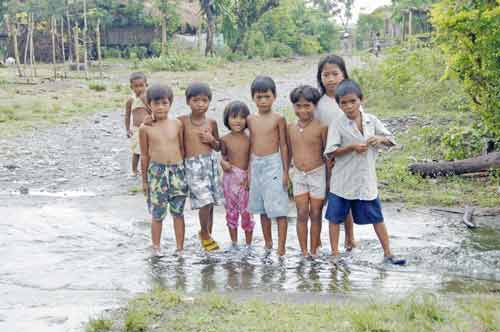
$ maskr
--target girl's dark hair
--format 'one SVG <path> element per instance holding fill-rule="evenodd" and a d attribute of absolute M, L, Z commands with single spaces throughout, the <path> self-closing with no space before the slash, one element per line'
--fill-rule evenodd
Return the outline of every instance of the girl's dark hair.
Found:
<path fill-rule="evenodd" d="M 155 101 L 159 100 L 163 98 L 167 98 L 172 105 L 173 101 L 173 93 L 172 89 L 168 86 L 159 84 L 154 84 L 147 89 L 146 96 L 147 103 L 150 105 L 151 101 Z"/>
<path fill-rule="evenodd" d="M 299 98 L 303 98 L 309 102 L 313 103 L 315 106 L 320 101 L 321 95 L 317 89 L 311 86 L 307 85 L 301 85 L 293 90 L 290 94 L 290 101 L 293 103 L 291 104 L 295 104 L 301 99 Z"/>
<path fill-rule="evenodd" d="M 317 80 L 320 91 L 323 96 L 326 92 L 326 90 L 322 82 L 322 74 L 324 67 L 326 64 L 330 64 L 337 65 L 342 72 L 344 76 L 344 79 L 349 79 L 349 76 L 346 67 L 345 63 L 342 57 L 336 55 L 330 54 L 332 55 L 328 55 L 321 59 L 318 65 L 317 76 Z"/>
<path fill-rule="evenodd" d="M 239 115 L 240 115 L 245 118 L 246 118 L 250 115 L 250 111 L 247 105 L 244 103 L 240 101 L 232 101 L 225 107 L 223 115 L 223 120 L 225 127 L 231 130 L 231 129 L 229 125 L 229 118 L 231 117 L 235 117 Z M 248 128 L 246 124 L 244 129 Z"/>
<path fill-rule="evenodd" d="M 204 83 L 200 83 L 196 82 L 197 83 L 191 83 L 187 88 L 185 92 L 186 100 L 189 104 L 189 100 L 194 97 L 199 96 L 207 96 L 210 102 L 212 99 L 212 92 L 208 84 Z"/>
<path fill-rule="evenodd" d="M 271 91 L 274 97 L 276 97 L 276 85 L 274 81 L 271 77 L 267 76 L 257 76 L 253 82 L 252 81 L 251 89 L 251 93 L 252 99 L 256 93 L 264 93 L 268 91 Z"/>
<path fill-rule="evenodd" d="M 343 81 L 336 87 L 335 94 L 336 103 L 340 105 L 340 98 L 345 96 L 351 93 L 353 93 L 361 100 L 363 100 L 363 95 L 362 91 L 360 87 L 355 81 L 348 79 Z"/>
<path fill-rule="evenodd" d="M 142 72 L 132 72 L 134 73 L 130 74 L 129 81 L 131 83 L 135 80 L 144 80 L 146 83 L 147 79 L 144 73 Z"/>

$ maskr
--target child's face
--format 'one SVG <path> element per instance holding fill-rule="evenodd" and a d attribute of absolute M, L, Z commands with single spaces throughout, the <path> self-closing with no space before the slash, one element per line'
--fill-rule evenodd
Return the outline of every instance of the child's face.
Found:
<path fill-rule="evenodd" d="M 204 95 L 197 95 L 199 96 L 194 96 L 189 99 L 188 101 L 188 105 L 190 108 L 192 112 L 192 114 L 199 115 L 204 114 L 208 111 L 209 103 L 210 105 L 210 100 L 208 96 Z"/>
<path fill-rule="evenodd" d="M 132 80 L 130 84 L 131 89 L 132 89 L 136 96 L 141 96 L 145 91 L 147 87 L 147 83 L 145 80 L 141 79 L 135 79 L 137 80 Z"/>
<path fill-rule="evenodd" d="M 335 90 L 339 83 L 345 79 L 344 75 L 341 69 L 335 64 L 326 63 L 323 67 L 321 74 L 321 79 L 327 93 L 331 94 L 335 93 Z"/>
<path fill-rule="evenodd" d="M 265 92 L 255 92 L 253 99 L 254 102 L 260 113 L 261 112 L 267 112 L 271 111 L 272 107 L 273 104 L 276 99 L 276 98 L 271 90 L 269 90 Z"/>
<path fill-rule="evenodd" d="M 157 100 L 152 100 L 149 105 L 152 111 L 153 117 L 156 120 L 163 120 L 167 118 L 171 105 L 170 100 L 166 97 L 164 97 Z"/>
<path fill-rule="evenodd" d="M 236 114 L 235 116 L 229 116 L 228 121 L 229 126 L 232 132 L 235 133 L 239 133 L 245 130 L 246 126 L 246 118 L 240 114 Z"/>
<path fill-rule="evenodd" d="M 307 100 L 303 97 L 301 97 L 294 105 L 293 103 L 294 110 L 297 117 L 302 121 L 307 121 L 311 120 L 314 116 L 315 104 Z"/>
<path fill-rule="evenodd" d="M 350 120 L 354 120 L 355 119 L 359 116 L 360 112 L 361 100 L 355 93 L 349 93 L 349 94 L 339 98 L 339 105 L 342 110 Z"/>

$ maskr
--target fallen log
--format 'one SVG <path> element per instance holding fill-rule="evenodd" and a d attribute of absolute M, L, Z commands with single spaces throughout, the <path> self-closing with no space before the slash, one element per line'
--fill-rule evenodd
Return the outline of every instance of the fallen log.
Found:
<path fill-rule="evenodd" d="M 500 208 L 474 208 L 473 213 L 474 216 L 496 216 L 500 215 Z M 433 207 L 435 208 L 431 208 L 431 211 L 442 212 L 452 213 L 456 214 L 460 214 L 464 215 L 468 209 L 458 208 Z"/>
<path fill-rule="evenodd" d="M 445 161 L 429 163 L 416 163 L 409 165 L 408 169 L 413 174 L 417 174 L 426 177 L 448 176 L 453 175 L 457 175 L 471 173 L 478 173 L 500 168 L 500 152 L 495 152 L 485 155 L 467 159 L 454 161 Z"/>

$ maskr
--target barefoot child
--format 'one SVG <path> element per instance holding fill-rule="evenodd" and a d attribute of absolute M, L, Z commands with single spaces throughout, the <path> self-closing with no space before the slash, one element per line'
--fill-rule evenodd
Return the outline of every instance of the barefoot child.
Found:
<path fill-rule="evenodd" d="M 186 101 L 191 110 L 189 115 L 178 117 L 184 127 L 185 160 L 186 176 L 192 208 L 199 210 L 200 231 L 199 235 L 203 248 L 207 251 L 213 251 L 219 249 L 218 245 L 211 237 L 213 221 L 213 205 L 221 205 L 223 201 L 223 194 L 221 189 L 218 162 L 212 151 L 220 151 L 220 145 L 217 122 L 206 117 L 212 97 L 212 93 L 208 85 L 203 83 L 191 83 L 186 90 Z"/>
<path fill-rule="evenodd" d="M 250 113 L 248 106 L 242 102 L 238 101 L 233 101 L 226 106 L 223 116 L 224 120 L 224 124 L 231 132 L 221 138 L 221 150 L 223 158 L 221 165 L 224 171 L 223 180 L 223 188 L 224 192 L 227 224 L 233 247 L 237 246 L 237 234 L 238 220 L 241 215 L 241 226 L 245 233 L 245 241 L 247 246 L 251 246 L 254 226 L 253 216 L 247 211 L 249 198 L 248 185 L 248 170 L 249 160 L 250 140 L 245 131 L 247 127 L 247 118 Z"/>
<path fill-rule="evenodd" d="M 249 116 L 247 121 L 250 134 L 250 142 L 251 142 L 249 210 L 251 213 L 260 214 L 261 222 L 266 250 L 270 251 L 273 247 L 271 225 L 271 219 L 276 217 L 278 226 L 278 255 L 284 257 L 287 231 L 288 197 L 287 193 L 289 180 L 288 149 L 286 135 L 286 123 L 285 118 L 271 109 L 276 97 L 276 85 L 270 77 L 259 76 L 252 82 L 251 91 L 252 98 L 257 107 L 258 112 Z"/>
<path fill-rule="evenodd" d="M 319 120 L 314 118 L 314 111 L 321 96 L 318 90 L 310 86 L 305 85 L 297 88 L 291 92 L 290 97 L 296 115 L 298 119 L 297 123 L 289 123 L 288 128 L 288 134 L 290 146 L 289 154 L 293 157 L 294 171 L 292 178 L 294 196 L 297 209 L 297 234 L 303 257 L 309 256 L 307 247 L 308 227 L 308 220 L 311 219 L 310 242 L 310 254 L 316 256 L 319 243 L 322 218 L 322 212 L 326 191 L 326 167 L 323 155 L 327 136 L 327 128 Z"/>
<path fill-rule="evenodd" d="M 140 151 L 138 130 L 144 119 L 150 112 L 146 104 L 145 92 L 147 87 L 147 80 L 145 75 L 141 72 L 135 72 L 130 75 L 130 88 L 134 91 L 127 101 L 125 115 L 125 127 L 130 146 L 132 153 L 132 169 L 131 176 L 137 176 L 138 172 L 138 165 L 140 157 Z M 132 123 L 132 130 L 131 127 L 131 121 Z"/>
<path fill-rule="evenodd" d="M 332 175 L 326 217 L 330 222 L 330 239 L 332 255 L 337 256 L 338 252 L 339 224 L 345 221 L 350 210 L 352 211 L 353 219 L 356 224 L 372 224 L 384 251 L 384 261 L 392 264 L 405 265 L 405 260 L 396 258 L 392 255 L 389 244 L 389 236 L 384 223 L 378 192 L 375 162 L 379 146 L 393 146 L 395 142 L 391 134 L 376 117 L 360 110 L 363 94 L 358 84 L 350 80 L 344 80 L 336 87 L 335 96 L 337 102 L 344 113 L 337 121 L 332 121 L 328 131 L 327 145 L 325 151 L 326 156 L 335 158 L 335 167 Z"/>
<path fill-rule="evenodd" d="M 315 112 L 315 117 L 320 120 L 322 124 L 328 127 L 334 119 L 343 114 L 338 105 L 335 99 L 335 95 L 336 87 L 345 79 L 349 79 L 347 69 L 344 61 L 340 56 L 334 55 L 327 55 L 319 62 L 317 73 L 317 80 L 322 96 L 317 105 Z M 345 248 L 349 251 L 355 247 L 354 233 L 352 215 L 350 212 L 344 224 L 345 228 Z M 331 175 L 332 169 L 334 162 L 332 160 L 327 161 L 328 173 L 327 178 L 329 179 Z"/>
<path fill-rule="evenodd" d="M 185 181 L 185 173 L 183 163 L 183 127 L 181 121 L 169 119 L 168 115 L 173 101 L 173 92 L 168 86 L 154 85 L 147 90 L 147 103 L 152 111 L 152 115 L 155 120 L 150 126 L 141 126 L 139 130 L 139 137 L 141 152 L 141 163 L 144 194 L 148 195 L 148 206 L 152 216 L 152 224 L 151 229 L 153 248 L 156 255 L 160 255 L 160 244 L 163 220 L 166 216 L 168 207 L 173 217 L 177 251 L 183 251 L 185 227 L 183 213 L 187 192 L 187 185 Z"/>

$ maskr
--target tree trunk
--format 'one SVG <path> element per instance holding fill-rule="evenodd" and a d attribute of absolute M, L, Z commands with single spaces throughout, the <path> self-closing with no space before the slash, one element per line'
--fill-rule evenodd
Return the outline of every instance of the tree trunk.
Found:
<path fill-rule="evenodd" d="M 102 59 L 101 52 L 101 42 L 100 23 L 100 18 L 97 19 L 96 30 L 96 40 L 97 54 L 99 66 L 100 79 L 104 78 L 103 77 Z"/>
<path fill-rule="evenodd" d="M 83 13 L 84 23 L 83 38 L 84 56 L 84 60 L 85 78 L 89 80 L 88 65 L 88 59 L 87 38 L 88 27 L 87 22 L 87 1 L 83 0 L 84 11 Z"/>
<path fill-rule="evenodd" d="M 74 37 L 74 52 L 76 64 L 76 69 L 78 74 L 80 70 L 80 65 L 79 52 L 80 54 L 79 47 L 79 29 L 77 24 L 75 21 L 75 25 L 73 33 Z"/>
<path fill-rule="evenodd" d="M 73 62 L 73 51 L 71 46 L 72 34 L 71 35 L 72 28 L 71 21 L 68 8 L 68 4 L 66 2 L 66 15 L 68 31 L 68 41 L 69 45 L 68 50 L 69 51 L 68 60 L 71 62 L 69 63 Z"/>
<path fill-rule="evenodd" d="M 52 49 L 52 57 L 53 69 L 54 79 L 58 78 L 57 77 L 56 55 L 56 20 L 55 16 L 52 16 L 51 19 L 51 29 Z"/>
<path fill-rule="evenodd" d="M 32 71 L 34 77 L 37 77 L 37 72 L 34 47 L 34 39 L 35 27 L 34 16 L 35 15 L 31 14 L 31 28 L 30 41 L 29 39 L 30 45 L 30 64 Z"/>
<path fill-rule="evenodd" d="M 66 70 L 66 59 L 65 44 L 64 37 L 65 39 L 64 28 L 64 17 L 61 17 L 61 45 L 62 59 L 63 71 L 62 69 L 63 75 L 64 79 L 65 78 L 67 77 Z"/>
<path fill-rule="evenodd" d="M 8 31 L 8 35 L 13 38 L 12 39 L 14 48 L 14 55 L 18 72 L 19 77 L 24 77 L 23 72 L 21 68 L 18 46 L 17 31 L 16 23 L 11 25 L 10 21 L 9 16 L 6 16 L 6 24 Z"/>
<path fill-rule="evenodd" d="M 215 23 L 215 19 L 210 3 L 205 10 L 207 21 L 207 36 L 206 41 L 205 56 L 210 56 L 214 54 L 214 45 Z"/>
<path fill-rule="evenodd" d="M 424 163 L 417 163 L 409 165 L 409 171 L 413 174 L 417 174 L 425 177 L 429 176 L 430 177 L 456 175 L 488 171 L 492 169 L 500 169 L 500 152 L 496 152 L 473 158 L 462 160 L 448 162 Z"/>
<path fill-rule="evenodd" d="M 23 63 L 26 65 L 28 64 L 28 54 L 29 48 L 30 42 L 29 44 L 30 39 L 31 29 L 31 15 L 28 15 L 27 20 L 27 25 L 25 42 L 24 57 Z"/>
<path fill-rule="evenodd" d="M 166 17 L 162 17 L 162 21 L 161 25 L 162 33 L 161 52 L 161 55 L 167 55 L 168 51 L 167 44 L 167 34 Z"/>
<path fill-rule="evenodd" d="M 413 33 L 413 26 L 412 28 L 413 20 L 413 12 L 410 8 L 409 10 L 409 14 L 408 29 L 408 34 L 410 37 Z"/>

